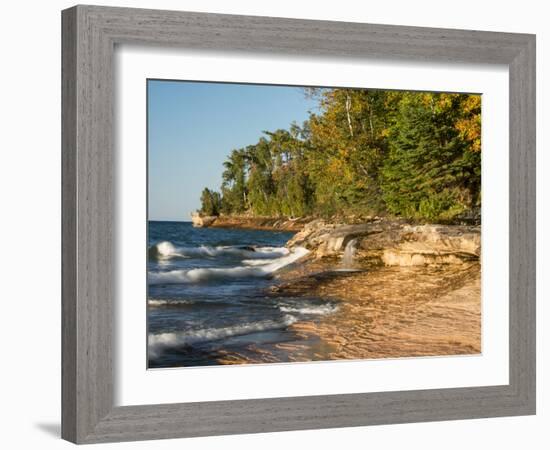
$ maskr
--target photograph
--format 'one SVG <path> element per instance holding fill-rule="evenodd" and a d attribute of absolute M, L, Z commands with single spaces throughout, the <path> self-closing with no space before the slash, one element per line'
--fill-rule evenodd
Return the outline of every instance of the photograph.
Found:
<path fill-rule="evenodd" d="M 278 363 L 481 354 L 481 94 L 401 91 L 358 88 L 290 86 L 147 79 L 148 216 L 147 273 L 148 368 Z"/>
<path fill-rule="evenodd" d="M 92 445 L 91 450 L 250 450 L 374 448 L 409 450 L 536 450 L 549 447 L 550 401 L 549 376 L 550 298 L 550 239 L 544 235 L 550 224 L 549 128 L 550 88 L 550 29 L 544 3 L 528 0 L 514 9 L 496 1 L 459 3 L 445 9 L 436 1 L 357 2 L 237 1 L 103 1 L 98 4 L 33 1 L 3 3 L 2 138 L 2 167 L 3 305 L 2 440 L 4 449 L 67 450 L 70 445 Z"/>

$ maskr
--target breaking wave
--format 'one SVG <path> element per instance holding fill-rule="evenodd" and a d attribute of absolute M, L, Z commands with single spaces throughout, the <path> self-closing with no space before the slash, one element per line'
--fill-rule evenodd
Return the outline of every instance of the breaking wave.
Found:
<path fill-rule="evenodd" d="M 280 320 L 267 320 L 226 327 L 214 328 L 185 332 L 169 332 L 150 335 L 148 341 L 149 357 L 155 358 L 159 356 L 165 349 L 170 348 L 184 347 L 196 344 L 220 340 L 226 338 L 264 331 L 283 329 L 294 323 L 297 319 L 290 315 L 286 315 Z"/>
<path fill-rule="evenodd" d="M 192 300 L 178 299 L 153 299 L 151 298 L 147 300 L 148 305 L 153 307 L 168 306 L 175 306 L 192 305 L 196 303 L 196 302 Z"/>
<path fill-rule="evenodd" d="M 289 254 L 289 250 L 284 247 L 264 247 L 242 246 L 207 246 L 203 245 L 198 247 L 177 247 L 168 241 L 164 241 L 152 246 L 148 249 L 148 254 L 150 259 L 186 258 L 230 256 L 254 259 L 272 259 L 281 257 Z"/>
<path fill-rule="evenodd" d="M 268 277 L 278 270 L 296 261 L 310 252 L 302 247 L 298 247 L 290 251 L 285 249 L 288 253 L 284 256 L 277 258 L 266 264 L 250 266 L 241 266 L 226 268 L 199 268 L 176 270 L 161 272 L 149 272 L 148 276 L 149 280 L 149 284 L 155 285 L 162 284 L 176 284 L 197 283 L 216 280 L 223 280 L 249 278 L 263 278 Z"/>
<path fill-rule="evenodd" d="M 335 312 L 339 309 L 337 305 L 327 304 L 329 305 L 307 306 L 279 306 L 280 311 L 287 313 L 296 313 L 306 315 L 326 315 L 331 314 Z"/>

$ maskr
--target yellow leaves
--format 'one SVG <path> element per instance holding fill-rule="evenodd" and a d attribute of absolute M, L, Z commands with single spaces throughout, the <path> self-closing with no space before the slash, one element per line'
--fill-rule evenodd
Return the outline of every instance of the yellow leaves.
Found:
<path fill-rule="evenodd" d="M 384 128 L 380 133 L 381 137 L 385 138 L 389 136 L 390 134 L 390 129 L 388 128 Z"/>
<path fill-rule="evenodd" d="M 470 143 L 472 151 L 477 152 L 481 151 L 481 122 L 479 116 L 470 118 L 462 119 L 456 122 L 456 128 L 459 132 L 461 137 L 466 141 Z"/>
<path fill-rule="evenodd" d="M 456 94 L 441 94 L 438 99 L 437 103 L 437 107 L 438 111 L 444 111 L 449 109 L 452 107 L 454 98 L 456 98 Z"/>
<path fill-rule="evenodd" d="M 341 162 L 335 158 L 334 158 L 329 161 L 327 168 L 327 169 L 330 173 L 335 174 L 339 174 L 343 167 L 342 166 Z"/>
<path fill-rule="evenodd" d="M 464 97 L 461 105 L 462 107 L 462 117 L 456 121 L 455 126 L 461 137 L 463 139 L 469 143 L 471 151 L 476 152 L 481 152 L 481 95 L 469 95 Z"/>
<path fill-rule="evenodd" d="M 450 114 L 455 117 L 454 128 L 458 131 L 460 138 L 467 142 L 472 152 L 481 152 L 481 96 L 476 94 L 436 93 L 407 93 L 408 100 L 412 102 L 417 101 L 422 105 L 431 109 L 434 114 Z M 385 138 L 388 135 L 384 134 Z"/>
<path fill-rule="evenodd" d="M 481 95 L 477 95 L 471 94 L 472 95 L 468 95 L 462 103 L 465 112 L 468 112 L 480 114 L 481 112 Z"/>
<path fill-rule="evenodd" d="M 412 93 L 410 94 L 411 98 L 414 98 L 414 96 L 418 96 L 420 103 L 424 106 L 429 107 L 432 103 L 433 105 L 433 94 L 429 93 Z"/>

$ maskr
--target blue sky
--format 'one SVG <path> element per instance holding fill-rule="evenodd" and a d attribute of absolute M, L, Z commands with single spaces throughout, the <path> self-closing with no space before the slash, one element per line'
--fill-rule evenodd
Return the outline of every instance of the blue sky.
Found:
<path fill-rule="evenodd" d="M 221 183 L 222 164 L 231 150 L 256 143 L 264 130 L 272 131 L 281 128 L 287 128 L 294 121 L 300 124 L 309 117 L 308 111 L 316 111 L 316 102 L 306 98 L 302 89 L 295 87 L 153 80 L 148 80 L 148 172 L 149 220 L 164 220 L 189 221 L 191 212 L 200 207 L 200 194 L 204 186 L 218 190 Z"/>

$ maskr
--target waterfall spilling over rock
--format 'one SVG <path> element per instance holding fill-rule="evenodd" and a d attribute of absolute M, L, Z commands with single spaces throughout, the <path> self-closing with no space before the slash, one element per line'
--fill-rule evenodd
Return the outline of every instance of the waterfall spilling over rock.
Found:
<path fill-rule="evenodd" d="M 342 264 L 344 268 L 351 268 L 353 267 L 356 250 L 357 239 L 351 239 L 347 244 L 345 247 L 344 252 L 342 258 Z"/>
<path fill-rule="evenodd" d="M 350 264 L 360 267 L 366 262 L 390 266 L 419 266 L 433 264 L 460 264 L 479 260 L 481 252 L 481 230 L 479 226 L 448 225 L 435 224 L 413 225 L 401 220 L 389 220 L 380 219 L 358 224 L 343 224 L 327 223 L 321 220 L 316 220 L 309 223 L 286 244 L 287 248 L 304 247 L 310 250 L 312 258 L 341 257 L 342 269 L 350 270 Z"/>

